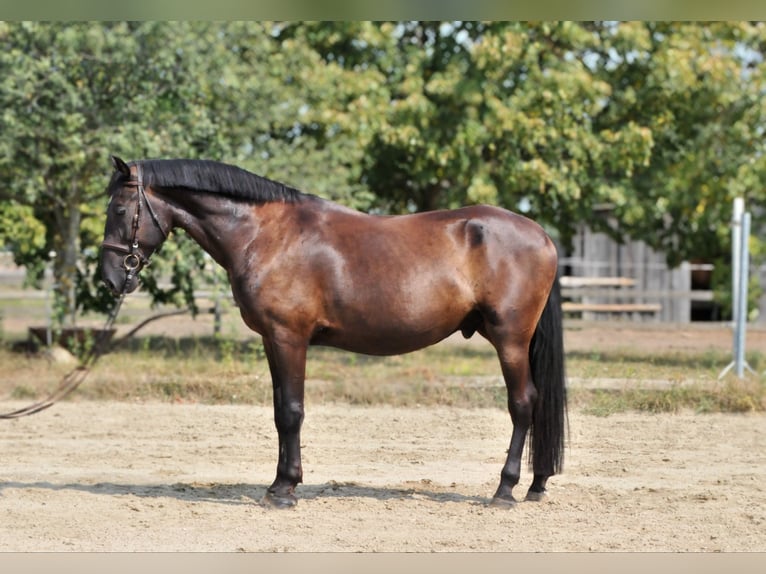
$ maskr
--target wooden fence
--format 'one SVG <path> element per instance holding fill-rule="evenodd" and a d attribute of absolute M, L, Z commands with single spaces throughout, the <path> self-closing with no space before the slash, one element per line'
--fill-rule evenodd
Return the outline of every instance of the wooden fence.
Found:
<path fill-rule="evenodd" d="M 576 238 L 573 252 L 560 258 L 560 272 L 562 276 L 562 294 L 566 303 L 565 309 L 569 315 L 577 314 L 587 319 L 604 319 L 618 315 L 630 320 L 687 323 L 703 315 L 708 320 L 717 320 L 710 283 L 712 264 L 684 262 L 677 268 L 669 268 L 664 255 L 655 251 L 640 241 L 619 244 L 605 234 L 592 232 L 584 227 Z"/>

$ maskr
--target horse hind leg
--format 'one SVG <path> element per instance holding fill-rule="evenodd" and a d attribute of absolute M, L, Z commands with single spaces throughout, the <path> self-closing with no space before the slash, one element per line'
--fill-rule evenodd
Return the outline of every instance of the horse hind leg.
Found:
<path fill-rule="evenodd" d="M 513 426 L 513 430 L 506 460 L 501 473 L 500 483 L 492 501 L 492 506 L 513 506 L 516 502 L 512 492 L 520 478 L 522 455 L 527 435 L 532 422 L 534 404 L 537 394 L 531 378 L 528 354 L 528 344 L 520 340 L 495 345 L 497 350 L 508 394 L 508 408 Z"/>

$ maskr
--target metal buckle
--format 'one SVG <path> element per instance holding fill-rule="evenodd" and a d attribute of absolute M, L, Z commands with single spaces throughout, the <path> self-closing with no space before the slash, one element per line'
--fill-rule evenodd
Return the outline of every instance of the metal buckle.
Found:
<path fill-rule="evenodd" d="M 141 264 L 141 258 L 134 253 L 129 253 L 124 259 L 123 265 L 128 272 L 132 272 L 137 270 Z"/>

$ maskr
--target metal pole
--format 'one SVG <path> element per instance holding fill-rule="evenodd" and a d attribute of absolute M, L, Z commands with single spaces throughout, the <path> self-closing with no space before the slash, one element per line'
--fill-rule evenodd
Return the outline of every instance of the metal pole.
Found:
<path fill-rule="evenodd" d="M 736 368 L 736 373 L 739 378 L 743 378 L 746 365 L 745 358 L 745 354 L 747 323 L 748 296 L 749 278 L 749 240 L 751 221 L 751 214 L 747 211 L 742 218 L 742 228 L 740 254 L 741 259 L 739 266 L 740 276 L 739 280 L 738 309 L 737 323 L 738 327 L 736 331 L 737 341 L 735 347 L 736 354 L 735 358 Z"/>
<path fill-rule="evenodd" d="M 740 197 L 734 199 L 732 223 L 732 317 L 734 328 L 733 353 L 736 358 L 738 351 L 738 346 L 739 341 L 738 332 L 740 328 L 739 319 L 739 298 L 741 291 L 740 283 L 741 277 L 740 267 L 741 263 L 742 231 L 742 222 L 744 211 L 744 199 Z"/>
<path fill-rule="evenodd" d="M 734 211 L 732 221 L 732 315 L 734 331 L 733 342 L 733 360 L 720 374 L 718 378 L 720 381 L 732 367 L 738 377 L 743 378 L 745 369 L 754 373 L 753 369 L 745 361 L 747 320 L 749 276 L 749 239 L 751 223 L 751 214 L 744 212 L 744 199 L 736 198 L 734 204 Z"/>

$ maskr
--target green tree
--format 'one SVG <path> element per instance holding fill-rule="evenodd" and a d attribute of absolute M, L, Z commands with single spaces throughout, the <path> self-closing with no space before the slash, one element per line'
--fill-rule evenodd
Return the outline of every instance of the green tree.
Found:
<path fill-rule="evenodd" d="M 44 241 L 10 243 L 17 261 L 28 268 L 32 280 L 39 280 L 48 251 L 55 250 L 54 272 L 59 322 L 73 322 L 78 307 L 108 306 L 110 300 L 90 282 L 97 252 L 92 248 L 83 256 L 83 246 L 97 246 L 101 237 L 109 151 L 152 156 L 171 149 L 183 152 L 208 127 L 200 113 L 202 101 L 193 94 L 196 70 L 177 56 L 190 36 L 155 23 L 19 23 L 0 23 L 0 167 L 0 174 L 5 184 L 0 193 L 0 199 L 34 219 L 28 230 L 45 229 Z"/>
<path fill-rule="evenodd" d="M 713 288 L 725 314 L 730 314 L 731 242 L 730 224 L 734 197 L 744 197 L 754 217 L 750 245 L 756 263 L 763 261 L 763 239 L 766 228 L 766 160 L 764 134 L 766 116 L 763 49 L 766 36 L 764 23 L 729 22 L 723 23 L 648 23 L 602 24 L 595 26 L 602 48 L 592 64 L 611 87 L 611 100 L 597 120 L 600 130 L 632 122 L 650 129 L 654 143 L 649 161 L 639 166 L 618 186 L 625 190 L 610 202 L 617 225 L 612 232 L 618 237 L 638 237 L 666 255 L 670 265 L 696 259 L 714 263 Z M 761 289 L 754 275 L 750 292 L 751 308 L 755 309 Z"/>
<path fill-rule="evenodd" d="M 617 186 L 625 190 L 612 198 L 613 214 L 619 223 L 616 233 L 643 239 L 653 247 L 666 253 L 671 264 L 694 258 L 714 260 L 725 258 L 730 250 L 730 226 L 733 198 L 744 196 L 751 206 L 765 203 L 766 145 L 763 136 L 766 119 L 763 95 L 765 89 L 763 60 L 757 46 L 766 39 L 766 27 L 762 24 L 736 23 L 649 23 L 602 24 L 594 27 L 601 49 L 591 63 L 602 80 L 610 85 L 609 102 L 596 120 L 596 127 L 602 130 L 633 123 L 651 131 L 653 144 L 649 160 L 635 167 Z"/>
<path fill-rule="evenodd" d="M 17 262 L 28 267 L 31 282 L 40 281 L 49 250 L 55 251 L 54 271 L 59 322 L 73 322 L 77 310 L 108 309 L 114 300 L 100 285 L 96 265 L 106 199 L 102 193 L 109 177 L 109 154 L 114 153 L 133 160 L 149 157 L 205 157 L 239 164 L 259 173 L 357 207 L 367 207 L 372 202 L 358 178 L 362 150 L 347 133 L 366 107 L 355 95 L 364 85 L 364 98 L 368 98 L 368 74 L 351 73 L 337 65 L 325 64 L 301 38 L 279 38 L 280 24 L 249 22 L 36 23 L 0 23 L 0 175 L 7 184 L 0 192 L 3 207 L 0 216 L 24 227 L 25 233 L 12 234 L 9 225 L 0 240 L 13 250 Z M 193 305 L 194 286 L 205 279 L 203 253 L 183 234 L 165 246 L 156 264 L 141 275 L 155 302 Z"/>
<path fill-rule="evenodd" d="M 734 194 L 759 194 L 763 177 L 763 62 L 759 52 L 764 40 L 764 25 L 744 23 L 552 22 L 390 22 L 382 23 L 315 23 L 296 25 L 325 60 L 358 71 L 376 68 L 384 79 L 389 101 L 375 122 L 363 176 L 384 208 L 393 211 L 447 207 L 480 200 L 523 208 L 569 237 L 577 223 L 591 221 L 594 206 L 614 204 L 621 232 L 648 240 L 678 262 L 675 245 L 682 237 L 696 251 L 701 243 L 696 228 L 711 229 L 679 204 L 691 204 L 692 211 L 714 220 L 719 214 L 708 205 L 714 201 L 725 213 Z M 659 221 L 677 223 L 666 230 Z"/>
<path fill-rule="evenodd" d="M 576 222 L 589 219 L 593 206 L 605 202 L 614 192 L 605 173 L 612 166 L 625 172 L 648 161 L 652 145 L 651 130 L 629 122 L 609 130 L 597 130 L 593 122 L 605 105 L 611 89 L 583 59 L 598 40 L 583 24 L 572 23 L 390 22 L 377 24 L 375 32 L 366 31 L 366 41 L 359 42 L 357 27 L 341 24 L 324 24 L 310 37 L 325 60 L 335 61 L 355 70 L 376 68 L 384 78 L 389 101 L 378 117 L 366 151 L 363 180 L 377 196 L 377 206 L 384 211 L 397 212 L 452 207 L 469 203 L 493 203 L 529 213 L 568 240 L 576 230 Z"/>
<path fill-rule="evenodd" d="M 375 69 L 349 70 L 338 63 L 321 58 L 308 39 L 317 24 L 234 22 L 225 24 L 219 34 L 226 40 L 217 42 L 212 48 L 213 59 L 227 63 L 213 75 L 214 84 L 209 91 L 209 114 L 217 119 L 218 134 L 230 145 L 225 157 L 259 174 L 288 183 L 302 190 L 363 209 L 371 205 L 373 198 L 360 180 L 365 140 L 370 138 L 371 126 L 366 127 L 385 104 L 387 93 L 381 89 L 383 78 Z"/>
<path fill-rule="evenodd" d="M 376 206 L 387 213 L 429 209 L 479 202 L 494 203 L 525 212 L 542 223 L 568 247 L 579 225 L 585 223 L 618 239 L 641 239 L 665 253 L 671 266 L 685 259 L 706 259 L 726 268 L 730 245 L 729 223 L 733 197 L 743 195 L 755 209 L 754 237 L 763 236 L 764 212 L 757 207 L 765 203 L 764 104 L 763 58 L 766 30 L 762 23 L 544 22 L 387 22 L 375 24 L 321 23 L 306 24 L 306 36 L 323 58 L 354 70 L 377 69 L 384 78 L 390 102 L 381 112 L 366 149 L 363 179 L 377 198 Z"/>

